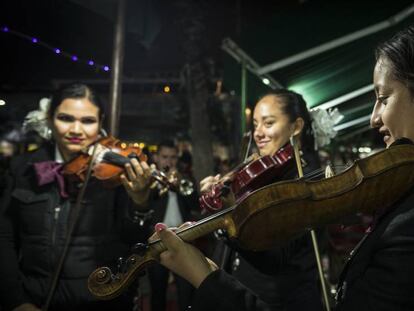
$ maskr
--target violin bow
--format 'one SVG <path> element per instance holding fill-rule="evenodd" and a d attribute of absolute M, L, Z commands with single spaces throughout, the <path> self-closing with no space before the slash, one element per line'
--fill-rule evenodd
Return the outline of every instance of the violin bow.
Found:
<path fill-rule="evenodd" d="M 249 132 L 244 133 L 242 140 L 240 151 L 240 162 L 244 162 L 247 160 L 250 148 L 251 148 L 252 140 L 252 135 L 251 131 L 247 131 Z"/>
<path fill-rule="evenodd" d="M 95 160 L 97 153 L 97 145 L 98 144 L 94 143 L 92 152 L 91 159 L 88 165 L 85 179 L 82 184 L 82 186 L 76 197 L 76 202 L 74 207 L 72 210 L 71 220 L 69 221 L 67 235 L 66 235 L 64 247 L 61 254 L 53 275 L 51 279 L 47 297 L 44 304 L 41 309 L 43 311 L 47 311 L 49 308 L 56 289 L 63 266 L 72 238 L 73 233 L 77 224 L 80 213 L 82 207 L 81 203 L 84 197 L 87 185 L 91 176 L 93 164 Z"/>
<path fill-rule="evenodd" d="M 315 231 L 314 229 L 311 229 L 310 232 L 315 256 L 322 290 L 325 307 L 327 311 L 331 310 L 327 291 L 326 286 L 325 280 L 321 263 L 320 254 L 318 243 Z M 298 137 L 295 136 L 290 137 L 290 142 L 294 150 L 294 152 L 299 178 L 303 178 L 304 177 L 301 158 L 300 154 L 298 140 L 297 142 Z"/>

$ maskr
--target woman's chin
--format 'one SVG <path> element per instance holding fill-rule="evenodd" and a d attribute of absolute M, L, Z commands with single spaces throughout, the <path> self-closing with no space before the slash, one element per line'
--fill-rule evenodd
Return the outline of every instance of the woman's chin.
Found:
<path fill-rule="evenodd" d="M 63 152 L 68 155 L 73 155 L 79 153 L 83 148 L 83 146 L 79 145 L 67 145 L 63 148 Z"/>

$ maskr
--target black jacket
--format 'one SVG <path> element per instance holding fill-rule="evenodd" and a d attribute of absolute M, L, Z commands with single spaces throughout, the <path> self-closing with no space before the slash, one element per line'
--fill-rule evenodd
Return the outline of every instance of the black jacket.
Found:
<path fill-rule="evenodd" d="M 401 199 L 386 214 L 381 217 L 371 233 L 367 234 L 357 247 L 353 251 L 341 275 L 337 298 L 338 302 L 337 311 L 362 309 L 379 311 L 384 310 L 402 311 L 414 310 L 414 187 L 407 196 Z"/>
<path fill-rule="evenodd" d="M 53 145 L 16 158 L 11 163 L 10 173 L 7 177 L 7 189 L 1 199 L 0 230 L 0 304 L 6 311 L 22 303 L 27 302 L 40 306 L 44 304 L 51 278 L 62 251 L 70 217 L 74 204 L 76 193 L 72 194 L 69 199 L 62 199 L 59 194 L 56 182 L 38 187 L 34 170 L 33 163 L 53 159 Z M 84 196 L 81 212 L 61 274 L 59 283 L 51 305 L 51 310 L 74 309 L 72 310 L 93 309 L 97 302 L 87 289 L 87 279 L 89 274 L 99 266 L 114 264 L 119 256 L 127 254 L 129 245 L 139 240 L 139 229 L 128 219 L 129 209 L 133 207 L 122 186 L 112 190 L 102 188 L 102 184 L 92 179 Z"/>
<path fill-rule="evenodd" d="M 322 307 L 318 285 L 318 273 L 312 244 L 310 234 L 305 234 L 290 241 L 283 246 L 275 247 L 268 251 L 259 252 L 245 251 L 239 249 L 236 245 L 232 245 L 231 258 L 231 264 L 226 267 L 228 272 L 235 278 L 257 295 L 258 299 L 252 300 L 252 306 L 253 310 L 298 310 L 321 311 Z M 279 176 L 272 181 L 275 182 L 283 180 L 294 179 L 297 175 L 297 170 L 294 165 L 293 161 L 287 164 L 287 169 Z M 318 165 L 306 165 L 304 174 L 314 172 L 318 167 Z"/>
<path fill-rule="evenodd" d="M 378 311 L 393 310 L 403 311 L 414 310 L 414 192 L 413 188 L 410 193 L 399 201 L 384 215 L 380 218 L 374 230 L 365 237 L 354 251 L 344 270 L 338 292 L 338 303 L 336 311 L 372 310 Z M 192 310 L 225 310 L 250 311 L 255 310 L 259 299 L 255 294 L 241 284 L 235 279 L 221 270 L 210 273 L 197 290 Z"/>

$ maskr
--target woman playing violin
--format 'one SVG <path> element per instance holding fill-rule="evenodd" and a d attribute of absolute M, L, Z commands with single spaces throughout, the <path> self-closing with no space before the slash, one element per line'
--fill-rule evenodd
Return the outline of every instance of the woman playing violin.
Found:
<path fill-rule="evenodd" d="M 46 144 L 34 152 L 17 157 L 12 162 L 7 180 L 8 188 L 1 200 L 0 229 L 0 306 L 1 310 L 39 310 L 44 305 L 55 269 L 62 252 L 76 196 L 82 185 L 62 183 L 62 177 L 59 173 L 61 165 L 75 157 L 80 151 L 92 144 L 98 139 L 104 114 L 103 106 L 94 92 L 88 86 L 81 84 L 74 84 L 60 90 L 52 97 L 47 119 L 54 141 Z M 121 177 L 124 187 L 108 190 L 103 188 L 99 181 L 91 179 L 87 186 L 80 213 L 54 295 L 50 305 L 50 310 L 87 310 L 132 309 L 132 301 L 128 295 L 109 304 L 96 301 L 88 292 L 86 282 L 88 275 L 97 265 L 116 261 L 118 256 L 128 250 L 130 244 L 138 240 L 137 234 L 129 235 L 132 231 L 139 232 L 138 227 L 129 220 L 130 213 L 147 208 L 143 204 L 147 195 L 147 183 L 150 172 L 147 164 L 133 159 L 130 164 L 126 164 L 126 173 Z M 53 178 L 45 181 L 48 175 Z"/>
<path fill-rule="evenodd" d="M 414 192 L 412 189 L 390 208 L 376 215 L 376 220 L 370 231 L 352 253 L 340 279 L 337 298 L 337 310 L 414 310 Z M 374 71 L 374 80 L 376 99 L 370 125 L 382 134 L 387 148 L 404 137 L 409 141 L 414 141 L 414 28 L 410 26 L 379 46 L 376 52 L 377 62 Z M 259 297 L 247 289 L 233 278 L 212 266 L 197 249 L 181 240 L 170 230 L 161 224 L 156 227 L 158 235 L 169 250 L 161 254 L 161 263 L 190 281 L 198 289 L 193 307 L 197 310 L 257 310 L 256 305 Z M 306 306 L 302 310 L 309 310 Z"/>
<path fill-rule="evenodd" d="M 249 252 L 240 250 L 234 245 L 230 255 L 230 263 L 227 267 L 233 277 L 258 295 L 262 301 L 257 301 L 256 310 L 321 310 L 322 306 L 319 293 L 316 265 L 310 235 L 305 235 L 291 241 L 287 246 L 275 248 L 265 252 Z M 305 172 L 317 169 L 319 163 L 317 155 L 314 149 L 314 138 L 312 132 L 310 117 L 304 100 L 300 94 L 286 90 L 278 90 L 262 97 L 256 105 L 253 116 L 254 134 L 254 139 L 259 152 L 260 156 L 271 156 L 286 146 L 292 136 L 299 136 L 306 163 Z M 289 168 L 279 176 L 274 176 L 273 182 L 296 177 L 297 172 L 292 159 Z M 201 183 L 201 191 L 208 191 L 219 178 L 219 176 L 205 178 Z M 216 273 L 225 275 L 222 271 Z"/>

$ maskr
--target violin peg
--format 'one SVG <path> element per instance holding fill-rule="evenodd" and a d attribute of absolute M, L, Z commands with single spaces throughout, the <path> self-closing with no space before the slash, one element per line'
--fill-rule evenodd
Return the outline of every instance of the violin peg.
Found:
<path fill-rule="evenodd" d="M 148 244 L 142 243 L 137 243 L 132 247 L 131 252 L 138 255 L 144 255 L 148 248 L 149 248 Z"/>
<path fill-rule="evenodd" d="M 137 153 L 133 152 L 129 153 L 127 157 L 131 159 L 138 159 L 138 157 Z"/>
<path fill-rule="evenodd" d="M 125 261 L 123 257 L 119 257 L 117 260 L 117 269 L 118 273 L 123 273 L 126 271 L 124 271 L 126 267 L 125 266 Z"/>

